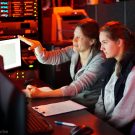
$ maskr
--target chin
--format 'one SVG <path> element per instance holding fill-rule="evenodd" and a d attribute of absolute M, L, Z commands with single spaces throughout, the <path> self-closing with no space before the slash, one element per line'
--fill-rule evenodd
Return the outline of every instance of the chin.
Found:
<path fill-rule="evenodd" d="M 73 47 L 73 50 L 77 52 L 78 52 L 78 48 L 77 47 Z"/>
<path fill-rule="evenodd" d="M 73 48 L 74 52 L 78 52 L 76 48 Z"/>
<path fill-rule="evenodd" d="M 105 55 L 107 59 L 108 58 L 113 58 L 115 57 Z"/>
<path fill-rule="evenodd" d="M 106 56 L 106 58 L 112 58 L 107 56 Z"/>
<path fill-rule="evenodd" d="M 105 54 L 105 58 L 110 58 L 110 56 L 106 55 Z"/>

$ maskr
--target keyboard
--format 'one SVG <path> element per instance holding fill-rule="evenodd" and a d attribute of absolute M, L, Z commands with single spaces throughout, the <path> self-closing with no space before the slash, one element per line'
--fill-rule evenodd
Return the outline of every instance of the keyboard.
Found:
<path fill-rule="evenodd" d="M 47 133 L 51 133 L 53 130 L 52 126 L 42 117 L 44 116 L 42 116 L 37 112 L 33 109 L 31 108 L 33 107 L 28 106 L 27 113 L 27 117 L 26 121 L 27 123 L 26 127 L 27 126 L 26 128 L 28 135 L 39 135 L 39 134 L 41 135 Z"/>

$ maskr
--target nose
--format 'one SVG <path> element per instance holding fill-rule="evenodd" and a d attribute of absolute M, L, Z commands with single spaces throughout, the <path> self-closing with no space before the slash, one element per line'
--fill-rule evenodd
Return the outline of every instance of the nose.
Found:
<path fill-rule="evenodd" d="M 73 42 L 78 42 L 78 38 L 76 37 L 74 37 L 73 40 Z"/>
<path fill-rule="evenodd" d="M 100 50 L 103 51 L 104 49 L 104 48 L 102 44 L 101 43 Z"/>

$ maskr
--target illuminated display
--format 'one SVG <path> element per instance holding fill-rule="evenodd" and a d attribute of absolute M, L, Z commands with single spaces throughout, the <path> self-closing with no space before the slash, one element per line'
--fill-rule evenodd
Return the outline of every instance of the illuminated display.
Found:
<path fill-rule="evenodd" d="M 33 37 L 37 37 L 38 29 L 38 21 L 39 17 L 38 15 L 40 12 L 40 0 L 0 0 L 0 40 L 12 38 L 16 37 L 16 35 L 28 35 Z"/>
<path fill-rule="evenodd" d="M 0 0 L 0 17 L 29 17 L 29 16 L 36 17 L 38 16 L 37 9 L 38 11 L 37 7 L 38 8 L 37 4 L 37 0 L 19 0 L 21 1 L 15 0 Z"/>

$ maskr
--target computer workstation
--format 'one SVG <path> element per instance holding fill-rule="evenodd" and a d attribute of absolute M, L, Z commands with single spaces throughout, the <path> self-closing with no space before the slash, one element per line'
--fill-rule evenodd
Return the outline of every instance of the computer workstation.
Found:
<path fill-rule="evenodd" d="M 37 124 L 41 124 L 37 126 L 42 128 L 43 133 L 53 135 L 58 135 L 60 134 L 69 135 L 72 129 L 72 128 L 67 126 L 61 125 L 57 125 L 53 122 L 57 120 L 73 123 L 77 125 L 86 125 L 92 128 L 93 132 L 93 135 L 122 135 L 122 134 L 118 132 L 118 131 L 111 127 L 106 123 L 105 123 L 91 114 L 86 110 L 82 110 L 78 111 L 70 112 L 64 114 L 56 115 L 49 117 L 45 117 L 38 114 L 32 110 L 32 106 L 51 103 L 63 101 L 67 100 L 69 98 L 57 98 L 30 100 L 28 104 L 26 104 L 26 99 L 24 95 L 16 85 L 8 77 L 4 71 L 0 70 L 0 101 L 1 99 L 0 106 L 0 114 L 1 120 L 0 124 L 1 132 L 8 132 L 9 134 L 20 135 L 27 135 L 32 134 L 34 129 L 36 128 Z M 29 116 L 33 116 L 35 117 L 33 122 L 29 120 Z M 42 123 L 38 122 L 42 119 Z M 30 110 L 27 110 L 29 106 Z M 39 134 L 38 131 L 37 134 Z"/>
<path fill-rule="evenodd" d="M 59 121 L 71 123 L 81 126 L 83 125 L 88 126 L 93 130 L 93 133 L 90 135 L 124 135 L 118 131 L 114 128 L 112 127 L 108 124 L 104 122 L 100 119 L 95 116 L 89 112 L 88 113 L 87 109 L 81 109 L 83 110 L 74 111 L 61 114 L 45 117 L 46 116 L 41 116 L 45 119 L 51 124 L 53 128 L 53 133 L 52 131 L 51 135 L 58 135 L 60 134 L 67 135 L 71 134 L 71 129 L 72 131 L 73 127 L 62 125 L 58 125 L 54 122 L 56 121 Z M 30 100 L 29 105 L 31 106 L 46 105 L 52 103 L 60 102 L 69 100 L 71 98 L 67 97 L 61 97 L 59 98 L 54 98 L 38 99 L 34 99 Z"/>
<path fill-rule="evenodd" d="M 0 103 L 1 129 L 2 133 L 3 131 L 11 133 L 15 135 L 23 135 L 28 134 L 28 130 L 31 135 L 33 132 L 33 128 L 31 128 L 31 125 L 35 129 L 37 125 L 37 127 L 41 127 L 42 130 L 46 135 L 49 131 L 49 134 L 56 135 L 63 134 L 68 135 L 72 131 L 71 127 L 57 125 L 53 122 L 56 121 L 63 121 L 73 123 L 77 125 L 85 125 L 90 127 L 93 131 L 93 135 L 115 135 L 123 135 L 116 130 L 108 125 L 108 124 L 97 118 L 93 115 L 91 114 L 85 109 L 78 111 L 70 112 L 49 117 L 45 117 L 40 115 L 32 109 L 32 106 L 53 103 L 67 100 L 70 98 L 57 98 L 37 99 L 33 99 L 26 103 L 26 99 L 25 95 L 21 91 L 21 87 L 19 87 L 16 83 L 11 80 L 6 72 L 2 70 L 0 70 Z M 33 124 L 30 123 L 33 123 L 29 121 L 30 117 L 33 116 L 34 114 L 34 120 Z M 18 67 L 18 63 L 13 67 L 13 68 Z M 8 47 L 5 51 L 10 51 L 14 49 L 8 50 Z M 3 59 L 5 59 L 5 55 L 3 55 Z M 36 130 L 36 133 L 41 132 Z M 17 47 L 12 47 L 15 48 Z M 15 51 L 14 54 L 15 56 Z"/>

